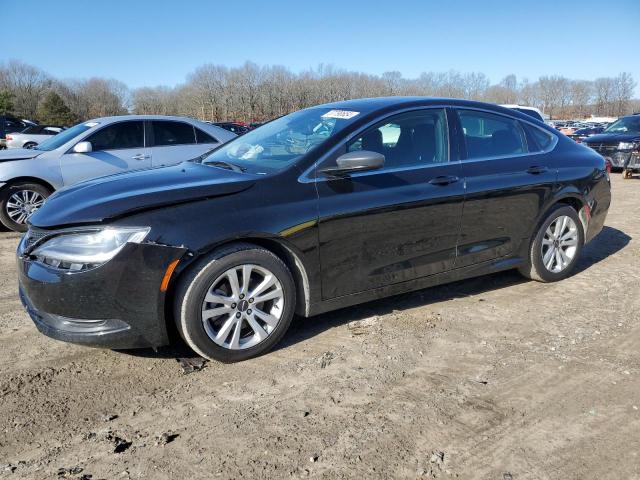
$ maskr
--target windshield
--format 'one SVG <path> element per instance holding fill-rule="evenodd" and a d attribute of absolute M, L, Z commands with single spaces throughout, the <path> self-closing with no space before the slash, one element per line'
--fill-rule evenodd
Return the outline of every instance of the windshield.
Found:
<path fill-rule="evenodd" d="M 36 150 L 45 151 L 50 151 L 59 147 L 98 124 L 94 123 L 82 123 L 68 129 L 44 141 L 35 147 Z"/>
<path fill-rule="evenodd" d="M 226 164 L 244 169 L 252 167 L 269 171 L 279 170 L 288 166 L 350 124 L 359 112 L 332 109 L 328 108 L 312 108 L 293 113 L 270 122 L 237 138 L 215 150 L 209 155 L 203 158 L 202 163 L 220 166 Z"/>
<path fill-rule="evenodd" d="M 613 123 L 605 129 L 603 133 L 640 133 L 640 115 L 636 116 L 628 117 L 621 118 Z"/>

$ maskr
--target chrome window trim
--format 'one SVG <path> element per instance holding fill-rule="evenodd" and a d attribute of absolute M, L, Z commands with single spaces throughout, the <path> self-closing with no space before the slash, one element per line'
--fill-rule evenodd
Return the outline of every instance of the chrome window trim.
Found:
<path fill-rule="evenodd" d="M 550 153 L 547 151 L 542 151 L 540 152 L 524 153 L 498 156 L 482 157 L 461 160 L 460 162 L 465 164 L 483 161 L 499 160 L 513 158 L 528 157 Z"/>
<path fill-rule="evenodd" d="M 336 178 L 326 177 L 319 177 L 315 176 L 317 167 L 340 148 L 346 145 L 368 129 L 378 123 L 388 118 L 401 114 L 419 111 L 438 109 L 444 110 L 446 122 L 447 142 L 447 154 L 448 160 L 444 162 L 410 166 L 405 167 L 387 168 L 365 172 L 357 172 L 350 175 L 353 178 L 364 176 L 386 173 L 391 173 L 399 171 L 417 170 L 452 164 L 459 164 L 460 160 L 451 161 L 451 139 L 447 109 L 452 107 L 449 105 L 431 105 L 427 106 L 419 106 L 407 107 L 378 117 L 369 122 L 356 131 L 351 134 L 338 144 L 322 156 L 302 173 L 297 180 L 301 183 L 312 183 L 332 181 Z"/>

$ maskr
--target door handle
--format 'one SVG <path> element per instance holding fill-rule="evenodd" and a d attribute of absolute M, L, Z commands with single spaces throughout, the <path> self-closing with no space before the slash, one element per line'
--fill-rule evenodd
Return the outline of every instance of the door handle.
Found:
<path fill-rule="evenodd" d="M 444 186 L 457 182 L 459 179 L 459 177 L 450 175 L 443 175 L 430 179 L 429 184 L 435 185 Z"/>
<path fill-rule="evenodd" d="M 532 166 L 527 169 L 527 173 L 532 174 L 540 174 L 548 171 L 548 167 L 544 166 Z"/>
<path fill-rule="evenodd" d="M 141 154 L 137 154 L 131 157 L 131 158 L 135 160 L 144 160 L 150 157 L 147 155 Z"/>

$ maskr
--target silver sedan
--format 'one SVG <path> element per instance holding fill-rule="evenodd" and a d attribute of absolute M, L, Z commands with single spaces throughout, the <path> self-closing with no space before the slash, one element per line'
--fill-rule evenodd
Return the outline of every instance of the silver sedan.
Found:
<path fill-rule="evenodd" d="M 195 158 L 236 137 L 235 133 L 194 119 L 181 117 L 128 115 L 100 118 L 78 124 L 44 141 L 31 149 L 17 148 L 0 151 L 0 222 L 11 230 L 25 231 L 27 218 L 43 204 L 44 200 L 55 190 L 88 179 L 127 171 L 175 164 Z"/>

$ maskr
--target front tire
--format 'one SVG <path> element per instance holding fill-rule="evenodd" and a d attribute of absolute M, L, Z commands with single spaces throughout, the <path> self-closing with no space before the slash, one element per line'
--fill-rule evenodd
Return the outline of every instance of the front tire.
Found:
<path fill-rule="evenodd" d="M 275 255 L 267 250 L 251 244 L 236 244 L 216 251 L 196 264 L 183 275 L 177 286 L 174 307 L 174 317 L 178 330 L 185 341 L 193 350 L 203 357 L 224 362 L 242 361 L 265 353 L 274 347 L 288 329 L 294 313 L 296 297 L 293 278 L 287 266 Z"/>
<path fill-rule="evenodd" d="M 37 183 L 28 183 L 27 182 L 10 185 L 0 191 L 0 222 L 6 227 L 11 230 L 19 232 L 23 232 L 27 230 L 27 226 L 26 221 L 36 210 L 40 208 L 46 199 L 52 193 L 49 189 Z"/>
<path fill-rule="evenodd" d="M 541 282 L 553 282 L 561 280 L 571 275 L 579 258 L 584 242 L 584 234 L 582 224 L 576 211 L 571 207 L 564 205 L 556 205 L 549 213 L 538 229 L 530 244 L 529 255 L 525 264 L 519 268 L 520 273 L 526 277 Z"/>

